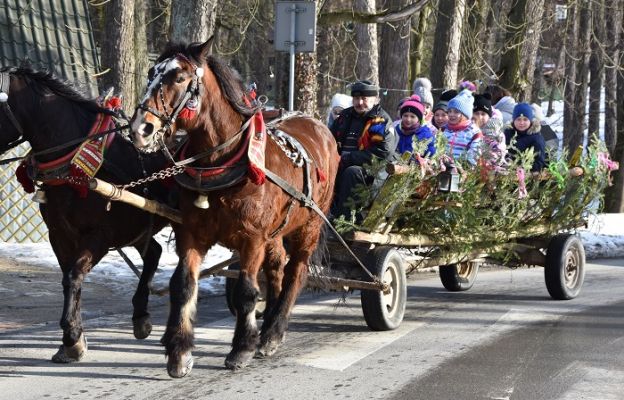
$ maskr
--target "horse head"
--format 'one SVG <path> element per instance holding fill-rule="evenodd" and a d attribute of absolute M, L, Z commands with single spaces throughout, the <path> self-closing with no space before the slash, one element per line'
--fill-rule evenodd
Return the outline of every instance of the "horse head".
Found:
<path fill-rule="evenodd" d="M 169 44 L 149 72 L 147 89 L 130 122 L 134 137 L 135 147 L 146 152 L 154 151 L 167 145 L 177 130 L 182 129 L 190 134 L 194 131 L 208 132 L 213 144 L 222 140 L 221 133 L 230 131 L 230 123 L 240 126 L 244 118 L 254 114 L 244 102 L 244 92 L 242 81 L 236 72 L 224 63 L 211 55 L 212 39 L 204 43 L 180 44 Z"/>

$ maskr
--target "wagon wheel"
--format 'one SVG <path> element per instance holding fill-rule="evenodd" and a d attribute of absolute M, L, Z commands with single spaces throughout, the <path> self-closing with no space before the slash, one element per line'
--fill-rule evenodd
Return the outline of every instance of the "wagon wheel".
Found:
<path fill-rule="evenodd" d="M 406 304 L 407 291 L 406 286 L 406 275 L 401 255 L 394 248 L 388 247 L 378 247 L 369 253 L 367 266 L 371 273 L 389 286 L 387 292 L 375 290 L 361 290 L 361 304 L 365 320 L 368 326 L 373 330 L 379 331 L 392 330 L 397 328 L 403 320 Z"/>
<path fill-rule="evenodd" d="M 259 283 L 260 293 L 255 307 L 255 311 L 256 318 L 262 318 L 264 314 L 266 307 L 266 295 L 267 291 L 266 286 L 266 281 L 259 279 Z M 234 305 L 234 291 L 237 279 L 233 278 L 226 278 L 225 290 L 226 298 L 227 305 L 232 315 L 236 316 L 236 311 Z M 228 267 L 228 270 L 240 271 L 240 262 L 235 262 Z"/>
<path fill-rule="evenodd" d="M 479 263 L 471 261 L 466 261 L 461 263 L 439 266 L 439 276 L 444 287 L 449 291 L 456 292 L 469 290 L 473 285 L 477 276 L 479 268 Z"/>
<path fill-rule="evenodd" d="M 585 272 L 585 252 L 582 242 L 578 236 L 573 234 L 561 234 L 552 238 L 548 246 L 544 271 L 547 290 L 552 298 L 558 300 L 566 300 L 575 298 L 580 292 L 584 280 Z"/>

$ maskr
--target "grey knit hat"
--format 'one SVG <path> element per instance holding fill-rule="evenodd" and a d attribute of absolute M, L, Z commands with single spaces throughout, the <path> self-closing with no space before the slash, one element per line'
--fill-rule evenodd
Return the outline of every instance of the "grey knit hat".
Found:
<path fill-rule="evenodd" d="M 419 96 L 422 103 L 428 105 L 431 107 L 434 105 L 433 98 L 431 91 L 432 87 L 431 81 L 428 78 L 422 77 L 414 80 L 413 87 L 413 93 Z"/>

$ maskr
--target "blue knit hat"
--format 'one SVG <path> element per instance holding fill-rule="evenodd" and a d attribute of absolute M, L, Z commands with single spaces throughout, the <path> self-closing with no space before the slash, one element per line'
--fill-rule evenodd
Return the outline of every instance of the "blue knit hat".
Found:
<path fill-rule="evenodd" d="M 513 120 L 517 119 L 518 117 L 523 116 L 527 118 L 532 121 L 534 118 L 534 113 L 533 109 L 530 104 L 524 102 L 522 103 L 517 103 L 514 108 L 512 116 Z"/>
<path fill-rule="evenodd" d="M 473 118 L 472 117 L 473 111 L 474 98 L 471 91 L 464 89 L 455 97 L 449 101 L 448 105 L 448 109 L 455 109 L 464 115 L 469 119 Z"/>

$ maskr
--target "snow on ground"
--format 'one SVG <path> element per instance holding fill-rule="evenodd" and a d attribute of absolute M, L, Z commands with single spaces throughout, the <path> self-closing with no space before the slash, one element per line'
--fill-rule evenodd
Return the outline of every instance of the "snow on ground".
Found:
<path fill-rule="evenodd" d="M 116 251 L 110 251 L 94 269 L 87 276 L 85 282 L 103 280 L 100 278 L 106 278 L 106 282 L 111 282 L 112 288 L 121 291 L 127 291 L 130 287 L 133 291 L 139 279 Z M 0 257 L 13 260 L 19 263 L 45 267 L 58 268 L 58 263 L 49 243 L 0 243 Z M 158 270 L 153 281 L 155 289 L 166 287 L 178 261 L 173 240 L 169 243 L 171 232 L 170 228 L 166 228 L 156 235 L 156 240 L 164 247 Z M 217 263 L 230 258 L 232 254 L 229 250 L 217 245 L 209 251 L 202 265 L 202 269 L 213 265 Z M 212 277 L 200 280 L 200 290 L 205 293 L 212 294 L 220 294 L 224 292 L 224 277 Z M 123 250 L 136 266 L 141 268 L 142 262 L 138 252 L 133 248 L 124 248 Z M 131 286 L 127 285 L 130 280 Z"/>
<path fill-rule="evenodd" d="M 624 257 L 624 214 L 600 214 L 589 219 L 589 227 L 579 232 L 583 241 L 587 259 Z M 134 290 L 138 279 L 120 256 L 115 251 L 111 251 L 92 271 L 87 277 L 86 281 L 97 281 L 104 277 L 116 289 L 123 291 Z M 14 260 L 19 263 L 55 268 L 59 268 L 49 243 L 22 244 L 8 243 L 0 243 L 0 257 Z M 163 247 L 163 253 L 159 267 L 154 279 L 154 287 L 159 288 L 166 287 L 178 261 L 174 248 L 173 242 L 169 243 L 170 229 L 166 229 L 157 235 L 157 239 Z M 201 268 L 206 268 L 231 257 L 231 251 L 217 245 L 209 251 Z M 203 293 L 212 294 L 222 294 L 224 290 L 224 278 L 217 277 L 200 280 L 200 289 Z M 125 248 L 125 252 L 138 267 L 142 265 L 138 252 L 132 248 Z"/>

